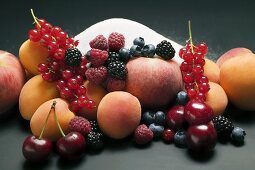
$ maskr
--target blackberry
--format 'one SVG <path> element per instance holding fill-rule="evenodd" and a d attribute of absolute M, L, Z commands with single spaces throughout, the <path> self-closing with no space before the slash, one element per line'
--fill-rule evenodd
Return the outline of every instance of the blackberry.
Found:
<path fill-rule="evenodd" d="M 82 57 L 81 59 L 82 55 L 81 52 L 76 48 L 70 48 L 66 50 L 65 58 L 65 62 L 68 66 L 72 66 L 75 67 L 80 66 L 80 65 L 82 61 Z"/>
<path fill-rule="evenodd" d="M 118 53 L 114 52 L 109 52 L 108 55 L 107 64 L 110 64 L 111 62 L 120 61 L 120 58 Z"/>
<path fill-rule="evenodd" d="M 93 151 L 101 150 L 104 146 L 103 138 L 103 134 L 100 132 L 90 132 L 86 137 L 86 143 L 87 145 L 90 150 L 95 150 Z"/>
<path fill-rule="evenodd" d="M 90 120 L 89 123 L 90 121 L 91 128 L 93 132 L 99 132 L 100 130 L 99 126 L 96 120 Z"/>
<path fill-rule="evenodd" d="M 175 54 L 175 50 L 171 44 L 171 43 L 165 40 L 162 41 L 162 42 L 157 45 L 156 50 L 156 54 L 161 57 L 165 60 L 169 60 L 173 58 Z"/>
<path fill-rule="evenodd" d="M 113 78 L 119 79 L 121 80 L 125 80 L 127 75 L 128 71 L 124 63 L 125 62 L 118 61 L 113 62 L 109 63 L 108 67 L 107 67 L 109 75 Z"/>
<path fill-rule="evenodd" d="M 215 129 L 216 129 L 218 137 L 218 140 L 221 141 L 225 142 L 225 141 L 229 140 L 230 136 L 231 133 L 234 128 L 233 123 L 227 118 L 223 116 L 217 116 L 211 121 L 213 121 Z"/>

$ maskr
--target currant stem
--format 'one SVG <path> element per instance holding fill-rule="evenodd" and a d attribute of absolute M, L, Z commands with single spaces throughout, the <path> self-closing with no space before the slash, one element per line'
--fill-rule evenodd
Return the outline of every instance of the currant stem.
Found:
<path fill-rule="evenodd" d="M 39 24 L 37 17 L 34 15 L 33 9 L 30 9 L 31 13 L 35 23 L 41 28 L 40 22 Z"/>
<path fill-rule="evenodd" d="M 189 39 L 192 53 L 194 53 L 193 45 L 192 36 L 191 23 L 190 19 L 188 22 L 189 32 Z"/>
<path fill-rule="evenodd" d="M 54 115 L 57 125 L 62 136 L 65 137 L 66 136 L 61 127 L 59 123 L 59 121 L 55 110 L 55 106 L 54 109 Z M 57 102 L 55 101 L 54 101 L 55 103 Z"/>
<path fill-rule="evenodd" d="M 52 104 L 49 112 L 44 123 L 42 130 L 40 134 L 39 139 L 42 139 L 43 135 L 44 132 L 49 118 L 51 111 L 53 108 L 55 110 L 56 101 L 52 101 L 54 102 Z"/>

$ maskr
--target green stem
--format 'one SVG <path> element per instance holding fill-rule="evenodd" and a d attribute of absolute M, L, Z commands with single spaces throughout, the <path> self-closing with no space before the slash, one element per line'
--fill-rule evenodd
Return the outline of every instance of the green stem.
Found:
<path fill-rule="evenodd" d="M 40 29 L 41 27 L 40 23 L 39 23 L 37 18 L 34 14 L 33 9 L 30 9 L 31 11 L 32 16 L 35 22 L 39 27 Z"/>
<path fill-rule="evenodd" d="M 55 109 L 55 106 L 54 108 L 54 115 L 57 125 L 62 136 L 65 137 L 65 134 L 62 129 L 59 122 Z M 56 104 L 56 101 L 55 102 Z"/>
<path fill-rule="evenodd" d="M 55 109 L 56 101 L 52 101 L 54 102 L 52 104 L 49 112 L 44 123 L 42 130 L 40 134 L 39 139 L 42 139 L 43 135 L 44 132 L 49 118 L 50 114 L 52 109 Z"/>
<path fill-rule="evenodd" d="M 191 49 L 192 53 L 194 53 L 193 45 L 192 36 L 191 23 L 190 19 L 188 22 L 189 32 L 189 37 Z"/>

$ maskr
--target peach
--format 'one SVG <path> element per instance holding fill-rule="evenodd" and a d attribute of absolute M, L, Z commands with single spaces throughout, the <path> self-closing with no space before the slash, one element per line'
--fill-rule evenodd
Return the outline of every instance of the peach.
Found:
<path fill-rule="evenodd" d="M 225 91 L 227 95 L 229 100 L 237 107 L 241 109 L 246 110 L 254 111 L 255 109 L 255 75 L 255 54 L 251 53 L 248 54 L 250 55 L 244 53 L 245 57 L 242 55 L 234 57 L 223 63 L 220 70 L 220 84 L 223 88 Z"/>
<path fill-rule="evenodd" d="M 53 101 L 56 101 L 55 110 L 59 123 L 64 133 L 67 134 L 68 132 L 68 125 L 71 119 L 74 118 L 75 114 L 69 110 L 68 103 L 64 100 L 60 98 L 56 98 L 51 100 L 47 101 L 40 105 L 33 115 L 30 122 L 30 127 L 32 132 L 34 136 L 39 136 L 41 132 L 49 112 L 50 110 L 50 113 L 43 136 L 45 138 L 55 141 L 61 137 L 61 134 L 56 122 L 56 120 L 54 116 L 54 109 L 50 109 L 53 103 Z"/>
<path fill-rule="evenodd" d="M 206 95 L 206 103 L 213 109 L 214 115 L 214 116 L 218 116 L 223 114 L 226 108 L 228 103 L 228 99 L 226 94 L 223 88 L 218 84 L 213 82 L 209 82 L 210 88 L 209 92 Z"/>
<path fill-rule="evenodd" d="M 26 82 L 21 91 L 19 98 L 19 109 L 21 114 L 24 119 L 30 120 L 32 116 L 38 107 L 43 103 L 51 99 L 56 98 L 60 95 L 59 94 L 57 90 L 56 91 L 55 83 L 51 83 L 47 82 L 42 79 L 41 75 L 36 75 L 38 76 L 35 76 L 28 81 Z"/>
<path fill-rule="evenodd" d="M 96 85 L 88 81 L 85 81 L 84 86 L 86 87 L 87 91 L 86 93 L 87 97 L 95 102 L 96 107 L 91 110 L 86 108 L 82 108 L 79 112 L 78 115 L 82 116 L 90 120 L 96 120 L 97 116 L 97 112 L 98 106 L 103 97 L 107 94 L 106 90 L 102 87 L 98 85 Z"/>
<path fill-rule="evenodd" d="M 42 63 L 46 63 L 47 58 L 49 55 L 48 49 L 44 47 L 39 44 L 40 43 L 29 41 L 31 40 L 26 40 L 21 46 L 19 50 L 19 58 L 22 64 L 27 71 L 32 74 L 35 75 L 39 74 L 37 67 L 38 67 L 38 64 Z"/>
<path fill-rule="evenodd" d="M 141 103 L 142 107 L 152 108 L 156 108 L 160 107 L 165 106 L 170 103 L 174 100 L 177 93 L 181 90 L 183 85 L 182 82 L 182 77 L 180 69 L 177 63 L 172 60 L 170 61 L 165 61 L 161 59 L 157 58 L 152 58 L 138 57 L 140 58 L 135 58 L 127 63 L 128 75 L 126 82 L 125 90 L 138 98 Z"/>
<path fill-rule="evenodd" d="M 246 48 L 238 47 L 239 48 L 234 48 L 228 51 L 219 57 L 216 63 L 220 68 L 222 64 L 229 59 L 234 57 L 237 56 L 244 56 L 244 54 L 251 53 L 252 53 L 252 51 Z"/>
<path fill-rule="evenodd" d="M 136 128 L 139 125 L 141 117 L 141 106 L 139 101 L 136 97 L 131 94 L 127 92 L 121 91 L 117 91 L 109 93 L 101 100 L 101 101 L 98 107 L 97 118 L 97 120 L 101 130 L 107 135 L 112 138 L 117 139 L 121 139 L 126 137 L 132 133 Z"/>
<path fill-rule="evenodd" d="M 219 83 L 219 80 L 220 70 L 217 64 L 213 61 L 209 59 L 205 58 L 204 73 L 204 75 L 208 77 L 209 81 L 216 82 L 214 83 Z"/>

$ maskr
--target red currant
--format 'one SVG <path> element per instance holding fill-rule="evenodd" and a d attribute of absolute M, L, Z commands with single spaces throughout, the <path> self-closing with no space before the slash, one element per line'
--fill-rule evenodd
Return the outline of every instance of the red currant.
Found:
<path fill-rule="evenodd" d="M 70 105 L 70 110 L 74 112 L 78 112 L 81 108 L 78 104 L 78 100 L 75 100 L 71 102 Z"/>
<path fill-rule="evenodd" d="M 165 129 L 162 136 L 164 141 L 164 142 L 169 143 L 173 142 L 175 133 L 173 130 L 169 129 Z"/>
<path fill-rule="evenodd" d="M 73 73 L 69 70 L 66 70 L 62 71 L 62 78 L 67 81 L 69 81 L 67 80 L 73 77 Z"/>
<path fill-rule="evenodd" d="M 62 31 L 63 30 L 59 27 L 58 26 L 54 26 L 51 30 L 51 35 L 55 37 L 58 33 Z"/>
<path fill-rule="evenodd" d="M 58 48 L 55 52 L 53 56 L 55 57 L 53 58 L 56 58 L 58 60 L 63 60 L 65 57 L 65 50 L 64 50 L 60 48 Z"/>
<path fill-rule="evenodd" d="M 40 73 L 44 73 L 49 71 L 48 68 L 47 64 L 43 63 L 42 63 L 38 65 L 38 70 Z"/>
<path fill-rule="evenodd" d="M 207 47 L 206 43 L 201 43 L 197 45 L 197 47 L 201 53 L 206 54 L 208 51 L 208 45 Z"/>
<path fill-rule="evenodd" d="M 41 38 L 41 35 L 39 31 L 35 29 L 31 29 L 30 31 L 29 29 L 28 35 L 29 39 L 34 42 L 38 42 Z"/>
<path fill-rule="evenodd" d="M 76 91 L 76 93 L 78 96 L 85 95 L 86 95 L 86 87 L 82 85 L 80 86 L 79 87 Z"/>
<path fill-rule="evenodd" d="M 180 66 L 181 71 L 184 72 L 188 72 L 188 73 L 192 71 L 192 64 L 190 64 L 185 61 L 183 61 Z"/>
<path fill-rule="evenodd" d="M 67 87 L 66 87 L 62 89 L 61 88 L 60 94 L 61 98 L 69 100 L 68 99 L 74 98 L 73 97 L 73 95 L 71 90 Z"/>
<path fill-rule="evenodd" d="M 208 83 L 202 83 L 198 84 L 198 86 L 199 92 L 203 93 L 207 93 L 208 92 L 210 88 Z"/>
<path fill-rule="evenodd" d="M 45 23 L 45 24 L 41 26 L 41 33 L 44 34 L 50 34 L 51 33 L 52 25 L 49 23 Z"/>
<path fill-rule="evenodd" d="M 57 49 L 58 49 L 58 45 L 56 41 L 49 41 L 48 46 L 47 44 L 48 50 L 50 53 L 50 54 L 54 54 Z"/>
<path fill-rule="evenodd" d="M 46 47 L 49 43 L 51 40 L 52 42 L 52 37 L 48 34 L 43 34 L 40 41 L 41 45 Z"/>
<path fill-rule="evenodd" d="M 187 49 L 185 48 L 181 48 L 179 52 L 180 59 L 181 57 L 182 59 L 184 54 L 185 55 L 187 51 Z"/>
<path fill-rule="evenodd" d="M 187 51 L 183 56 L 183 59 L 189 64 L 193 64 L 194 58 L 194 56 L 191 51 Z"/>
<path fill-rule="evenodd" d="M 78 84 L 77 79 L 73 78 L 69 78 L 67 82 L 67 87 L 73 90 L 74 90 L 78 89 L 79 85 L 79 82 Z"/>
<path fill-rule="evenodd" d="M 183 81 L 186 83 L 193 83 L 194 82 L 194 78 L 192 73 L 184 73 L 183 77 Z"/>
<path fill-rule="evenodd" d="M 197 94 L 197 91 L 194 89 L 189 89 L 188 88 L 187 93 L 189 97 L 189 99 L 193 99 Z"/>
<path fill-rule="evenodd" d="M 56 82 L 56 86 L 57 90 L 62 91 L 60 90 L 66 87 L 66 84 L 64 80 L 59 80 Z"/>

